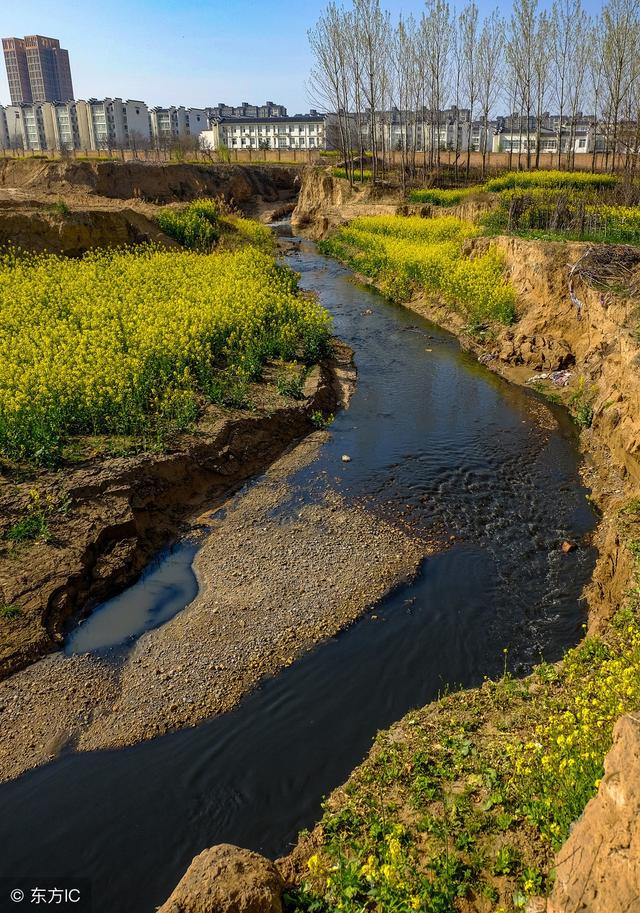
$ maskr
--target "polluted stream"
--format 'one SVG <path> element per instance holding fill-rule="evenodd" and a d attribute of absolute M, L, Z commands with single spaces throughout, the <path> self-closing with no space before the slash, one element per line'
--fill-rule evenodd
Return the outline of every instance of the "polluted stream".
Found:
<path fill-rule="evenodd" d="M 403 582 L 350 629 L 320 645 L 247 696 L 235 710 L 199 725 L 121 750 L 69 753 L 0 787 L 0 878 L 88 878 L 94 913 L 150 913 L 167 897 L 195 854 L 216 843 L 229 842 L 275 857 L 287 851 L 300 829 L 312 826 L 320 815 L 322 798 L 343 781 L 365 755 L 376 732 L 450 687 L 470 687 L 502 672 L 506 652 L 509 667 L 520 675 L 542 657 L 552 662 L 579 639 L 585 611 L 579 596 L 593 569 L 596 554 L 587 539 L 596 523 L 580 478 L 580 460 L 574 428 L 563 411 L 498 378 L 463 352 L 454 337 L 356 283 L 344 267 L 319 255 L 313 243 L 304 241 L 284 257 L 334 316 L 334 333 L 354 348 L 359 381 L 348 408 L 338 414 L 316 461 L 290 476 L 288 498 L 273 514 L 284 525 L 302 503 L 324 498 L 328 490 L 420 535 L 437 536 L 444 546 L 424 560 L 414 580 Z M 72 652 L 108 645 L 167 618 L 194 597 L 196 584 L 190 570 L 192 554 L 179 551 L 177 577 L 162 559 L 149 571 L 153 592 L 138 583 L 115 600 L 120 622 L 98 621 L 99 611 L 72 635 L 66 647 Z M 581 544 L 568 555 L 560 547 L 565 538 Z"/>

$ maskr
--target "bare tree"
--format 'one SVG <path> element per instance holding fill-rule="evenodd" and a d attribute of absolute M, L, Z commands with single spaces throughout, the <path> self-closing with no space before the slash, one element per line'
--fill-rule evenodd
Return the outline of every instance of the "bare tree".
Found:
<path fill-rule="evenodd" d="M 637 68 L 633 63 L 638 51 L 638 41 L 640 37 L 639 16 L 640 0 L 609 0 L 602 12 L 601 20 L 605 105 L 606 129 L 608 140 L 606 154 L 606 159 L 612 152 L 611 169 L 615 171 L 618 149 L 619 119 L 628 94 L 631 90 L 637 78 Z"/>
<path fill-rule="evenodd" d="M 517 84 L 519 93 L 520 127 L 520 152 L 522 151 L 523 119 L 526 126 L 526 158 L 527 168 L 531 168 L 531 124 L 535 95 L 535 84 L 534 61 L 536 38 L 536 13 L 538 0 L 514 0 L 513 9 L 509 27 L 510 63 L 514 71 L 511 77 Z"/>
<path fill-rule="evenodd" d="M 309 80 L 310 92 L 320 107 L 335 114 L 338 123 L 339 143 L 348 178 L 353 184 L 352 135 L 349 106 L 348 51 L 345 39 L 344 18 L 343 12 L 334 2 L 330 2 L 314 28 L 307 32 L 314 60 Z"/>
<path fill-rule="evenodd" d="M 429 64 L 429 95 L 428 99 L 430 130 L 431 165 L 438 171 L 440 167 L 440 143 L 439 139 L 440 115 L 446 91 L 449 74 L 449 57 L 452 41 L 452 24 L 449 5 L 445 0 L 426 0 L 426 9 L 421 19 L 420 27 L 421 33 L 421 44 Z"/>
<path fill-rule="evenodd" d="M 489 116 L 499 96 L 501 88 L 499 79 L 500 67 L 504 51 L 504 22 L 498 10 L 494 10 L 484 21 L 481 28 L 476 55 L 478 74 L 478 86 L 479 100 L 482 116 L 482 130 L 480 138 L 480 150 L 482 154 L 482 176 L 486 174 L 488 137 L 489 131 Z"/>
<path fill-rule="evenodd" d="M 580 0 L 554 0 L 551 15 L 551 56 L 552 78 L 552 95 L 557 106 L 559 115 L 558 119 L 557 160 L 558 167 L 560 169 L 563 140 L 564 119 L 566 112 L 571 65 L 571 54 L 573 45 L 572 24 L 573 14 L 576 6 L 580 6 Z"/>
<path fill-rule="evenodd" d="M 573 37 L 574 45 L 571 59 L 570 78 L 568 88 L 568 102 L 570 118 L 568 154 L 567 161 L 569 167 L 573 168 L 575 164 L 576 142 L 576 130 L 585 96 L 586 79 L 593 51 L 590 39 L 591 31 L 591 25 L 589 17 L 581 6 L 580 0 L 576 0 L 573 19 Z"/>
<path fill-rule="evenodd" d="M 476 55 L 478 40 L 478 8 L 474 0 L 468 0 L 460 16 L 460 29 L 462 60 L 462 72 L 465 97 L 469 107 L 469 134 L 467 142 L 467 156 L 466 173 L 468 178 L 470 170 L 471 144 L 471 127 L 473 120 L 474 108 L 478 93 L 478 77 Z"/>
<path fill-rule="evenodd" d="M 543 114 L 548 90 L 549 74 L 549 64 L 551 56 L 551 27 L 548 15 L 543 11 L 538 18 L 534 33 L 533 56 L 533 71 L 536 118 L 536 144 L 535 165 L 537 169 L 540 163 L 542 124 Z"/>

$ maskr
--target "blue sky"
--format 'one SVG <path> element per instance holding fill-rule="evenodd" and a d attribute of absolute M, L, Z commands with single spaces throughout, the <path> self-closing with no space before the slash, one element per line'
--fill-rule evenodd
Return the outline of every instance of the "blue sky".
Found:
<path fill-rule="evenodd" d="M 141 99 L 150 104 L 179 104 L 203 106 L 223 101 L 233 105 L 242 102 L 261 103 L 268 99 L 287 105 L 290 114 L 308 110 L 311 103 L 305 89 L 310 63 L 306 31 L 313 25 L 325 5 L 323 0 L 170 0 L 116 0 L 82 3 L 65 0 L 5 0 L 0 21 L 1 37 L 37 33 L 55 37 L 69 50 L 76 98 L 115 96 Z M 391 0 L 383 5 L 393 12 L 420 12 L 423 0 Z M 0 103 L 10 102 L 4 65 L 0 79 Z M 478 0 L 481 8 L 493 7 L 491 0 Z M 591 9 L 597 0 L 588 0 Z"/>

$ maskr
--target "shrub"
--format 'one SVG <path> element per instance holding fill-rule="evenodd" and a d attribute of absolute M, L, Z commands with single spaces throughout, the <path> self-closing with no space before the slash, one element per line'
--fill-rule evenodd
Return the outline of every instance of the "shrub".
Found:
<path fill-rule="evenodd" d="M 214 200 L 202 199 L 183 209 L 168 209 L 160 213 L 156 220 L 160 228 L 167 234 L 185 247 L 201 251 L 210 251 L 218 241 L 221 231 L 219 222 L 220 214 L 218 205 Z"/>

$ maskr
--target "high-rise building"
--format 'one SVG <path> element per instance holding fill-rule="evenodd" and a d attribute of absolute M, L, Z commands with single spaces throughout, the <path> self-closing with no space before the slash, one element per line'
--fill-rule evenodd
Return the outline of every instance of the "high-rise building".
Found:
<path fill-rule="evenodd" d="M 11 101 L 12 104 L 29 103 L 33 102 L 25 49 L 23 39 L 15 38 L 6 38 L 2 41 Z"/>
<path fill-rule="evenodd" d="M 68 51 L 61 48 L 58 40 L 38 35 L 31 35 L 21 39 L 13 37 L 3 39 L 3 47 L 12 104 L 39 102 L 65 102 L 73 99 L 73 88 Z"/>

